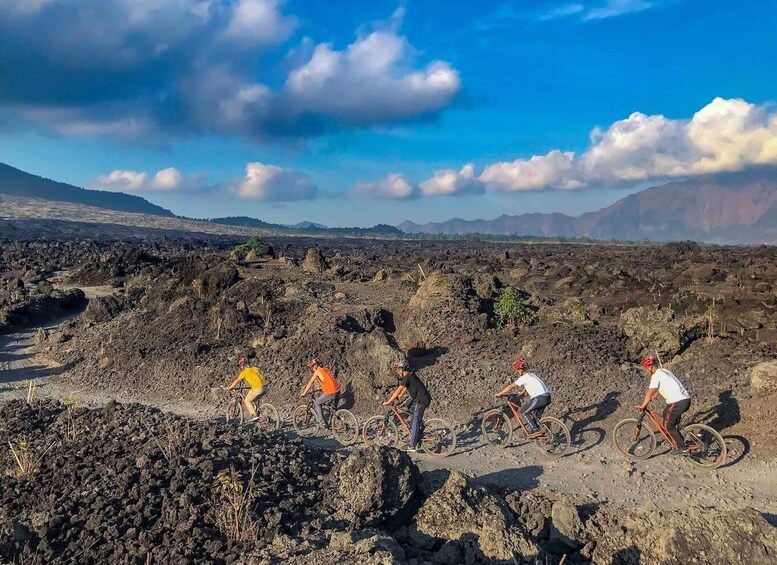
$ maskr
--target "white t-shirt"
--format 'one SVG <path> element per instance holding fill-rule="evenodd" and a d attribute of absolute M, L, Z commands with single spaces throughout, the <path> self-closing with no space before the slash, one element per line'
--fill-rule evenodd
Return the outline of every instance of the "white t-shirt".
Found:
<path fill-rule="evenodd" d="M 515 381 L 515 385 L 524 387 L 529 396 L 532 398 L 543 395 L 550 394 L 549 390 L 545 383 L 534 373 L 526 373 Z"/>
<path fill-rule="evenodd" d="M 668 405 L 683 400 L 690 399 L 690 395 L 687 390 L 672 372 L 666 369 L 658 369 L 653 375 L 650 382 L 649 389 L 658 389 L 659 393 L 665 400 Z"/>

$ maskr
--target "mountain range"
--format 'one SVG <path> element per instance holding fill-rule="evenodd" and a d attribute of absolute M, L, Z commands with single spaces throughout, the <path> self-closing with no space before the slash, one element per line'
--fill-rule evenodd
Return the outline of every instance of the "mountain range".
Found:
<path fill-rule="evenodd" d="M 407 221 L 397 226 L 405 233 L 428 234 L 484 234 L 552 237 L 586 237 L 603 240 L 638 240 L 647 239 L 656 241 L 691 240 L 720 243 L 777 243 L 777 169 L 769 167 L 731 173 L 713 175 L 659 185 L 622 198 L 611 205 L 594 212 L 573 216 L 557 213 L 538 213 L 515 215 L 504 215 L 492 220 L 463 220 L 458 218 L 438 223 L 418 224 Z"/>
<path fill-rule="evenodd" d="M 183 218 L 138 196 L 120 193 L 85 189 L 39 177 L 0 163 L 0 195 L 6 196 L 0 207 L 0 215 L 5 221 L 24 220 L 29 228 L 32 219 L 110 224 L 209 233 L 239 234 L 250 233 L 356 237 L 381 237 L 400 238 L 404 236 L 488 234 L 494 236 L 526 236 L 556 238 L 588 238 L 600 240 L 651 240 L 655 241 L 692 240 L 717 243 L 777 244 L 777 168 L 766 167 L 672 182 L 631 194 L 600 210 L 575 216 L 558 213 L 537 213 L 501 216 L 491 220 L 472 220 L 454 219 L 439 223 L 418 224 L 407 221 L 398 226 L 380 225 L 369 228 L 330 228 L 311 222 L 301 222 L 292 226 L 276 224 L 249 217 L 231 217 L 197 220 Z M 12 227 L 5 226 L 6 233 L 12 233 Z"/>
<path fill-rule="evenodd" d="M 93 190 L 86 189 L 48 179 L 28 173 L 0 162 L 0 194 L 53 201 L 67 202 L 122 212 L 129 212 L 171 217 L 175 216 L 171 211 L 153 204 L 141 197 L 117 192 Z"/>

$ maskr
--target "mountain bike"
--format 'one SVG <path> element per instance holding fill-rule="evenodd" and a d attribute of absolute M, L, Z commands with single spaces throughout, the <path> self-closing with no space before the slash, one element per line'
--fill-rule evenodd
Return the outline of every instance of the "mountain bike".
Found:
<path fill-rule="evenodd" d="M 349 445 L 355 443 L 358 438 L 359 426 L 356 416 L 348 410 L 335 408 L 339 402 L 339 398 L 322 406 L 325 422 L 329 422 L 327 426 L 337 440 L 343 445 Z M 318 421 L 315 410 L 315 399 L 312 393 L 308 393 L 306 403 L 296 406 L 292 416 L 292 423 L 295 430 L 301 437 L 311 437 L 320 433 L 324 427 Z"/>
<path fill-rule="evenodd" d="M 251 389 L 246 386 L 241 386 L 229 391 L 235 396 L 229 403 L 226 410 L 226 419 L 227 423 L 237 422 L 241 425 L 249 421 L 252 416 L 247 411 L 245 407 L 244 400 L 247 394 Z M 256 413 L 257 420 L 248 423 L 255 424 L 261 429 L 268 431 L 277 431 L 280 427 L 280 419 L 278 411 L 272 404 L 266 403 L 262 403 L 257 406 L 255 401 L 253 402 Z"/>
<path fill-rule="evenodd" d="M 533 442 L 536 447 L 548 455 L 555 458 L 563 456 L 571 445 L 571 438 L 569 430 L 563 422 L 557 418 L 545 416 L 540 418 L 537 423 L 539 430 L 534 433 L 529 432 L 521 416 L 519 398 L 504 395 L 505 402 L 503 406 L 492 409 L 484 414 L 481 425 L 481 432 L 489 444 L 506 449 L 512 439 L 514 425 L 511 421 L 511 417 L 517 422 L 523 438 Z"/>
<path fill-rule="evenodd" d="M 653 410 L 647 409 L 641 411 L 639 418 L 628 418 L 617 423 L 613 430 L 613 438 L 617 447 L 625 456 L 637 460 L 642 460 L 651 456 L 656 448 L 657 441 L 655 432 L 645 422 L 646 417 L 652 426 L 668 443 L 674 449 L 680 448 L 663 425 L 661 416 Z M 707 425 L 695 423 L 686 426 L 680 431 L 685 439 L 684 446 L 688 451 L 688 456 L 693 464 L 703 468 L 714 469 L 718 468 L 726 460 L 727 448 L 725 442 L 718 432 Z"/>
<path fill-rule="evenodd" d="M 412 414 L 402 405 L 393 401 L 385 415 L 377 415 L 370 418 L 365 422 L 362 432 L 362 437 L 366 444 L 375 444 L 388 447 L 397 447 L 401 442 L 407 445 L 411 432 Z M 455 450 L 457 440 L 454 427 L 444 419 L 432 418 L 424 421 L 423 432 L 420 443 L 422 449 L 428 454 L 440 457 L 445 457 L 449 455 Z"/>

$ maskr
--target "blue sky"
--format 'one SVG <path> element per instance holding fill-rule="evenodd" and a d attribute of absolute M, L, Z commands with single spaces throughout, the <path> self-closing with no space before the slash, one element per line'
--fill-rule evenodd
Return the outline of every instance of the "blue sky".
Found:
<path fill-rule="evenodd" d="M 293 0 L 7 0 L 0 11 L 0 160 L 37 174 L 83 186 L 135 193 L 187 216 L 248 215 L 282 223 L 310 220 L 330 225 L 360 225 L 499 216 L 540 210 L 576 214 L 601 207 L 638 188 L 672 179 L 777 162 L 777 33 L 777 4 L 679 0 L 646 0 L 433 2 L 426 0 L 327 3 Z"/>

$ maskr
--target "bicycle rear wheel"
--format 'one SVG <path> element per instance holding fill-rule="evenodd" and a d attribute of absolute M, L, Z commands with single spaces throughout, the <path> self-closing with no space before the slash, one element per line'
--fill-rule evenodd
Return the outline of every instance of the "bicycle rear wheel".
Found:
<path fill-rule="evenodd" d="M 446 421 L 442 419 L 431 419 L 424 423 L 424 432 L 421 441 L 421 448 L 428 454 L 440 457 L 445 457 L 451 454 L 455 449 L 457 441 L 454 427 Z"/>
<path fill-rule="evenodd" d="M 513 430 L 512 424 L 509 418 L 502 409 L 497 408 L 489 411 L 483 416 L 481 426 L 481 433 L 488 443 L 495 446 L 503 448 L 507 447 L 511 442 Z"/>
<path fill-rule="evenodd" d="M 362 436 L 364 441 L 368 446 L 373 444 L 386 447 L 395 447 L 400 436 L 395 423 L 385 416 L 373 416 L 366 421 L 363 427 Z"/>
<path fill-rule="evenodd" d="M 561 420 L 553 417 L 542 417 L 539 422 L 539 427 L 542 434 L 534 439 L 535 445 L 542 451 L 548 455 L 555 458 L 563 456 L 571 444 L 571 438 L 569 430 Z"/>
<path fill-rule="evenodd" d="M 700 467 L 712 469 L 716 469 L 725 462 L 727 451 L 727 447 L 724 440 L 717 431 L 710 427 L 702 424 L 690 424 L 683 429 L 682 433 L 685 439 L 685 445 L 689 452 L 689 457 L 694 464 Z"/>
<path fill-rule="evenodd" d="M 292 415 L 292 424 L 296 432 L 303 437 L 311 437 L 318 432 L 319 424 L 313 410 L 307 405 L 302 404 L 296 407 Z"/>
<path fill-rule="evenodd" d="M 627 457 L 638 460 L 646 459 L 652 454 L 656 446 L 656 440 L 655 433 L 643 422 L 639 422 L 636 418 L 631 418 L 620 421 L 613 429 L 613 439 L 619 451 Z"/>
<path fill-rule="evenodd" d="M 258 419 L 256 422 L 260 429 L 267 431 L 277 431 L 280 427 L 280 418 L 277 409 L 272 404 L 264 403 L 259 406 L 257 413 Z"/>
<path fill-rule="evenodd" d="M 359 427 L 357 418 L 353 413 L 345 409 L 339 409 L 332 415 L 330 424 L 331 430 L 336 439 L 343 445 L 351 445 L 357 441 L 359 433 Z"/>
<path fill-rule="evenodd" d="M 227 423 L 232 423 L 243 424 L 245 418 L 241 401 L 237 399 L 231 401 L 227 406 L 225 415 Z"/>

